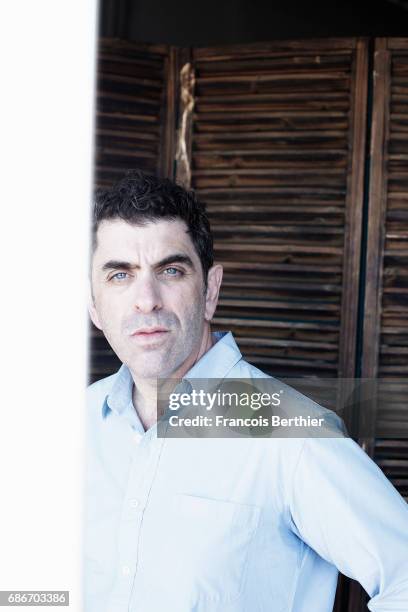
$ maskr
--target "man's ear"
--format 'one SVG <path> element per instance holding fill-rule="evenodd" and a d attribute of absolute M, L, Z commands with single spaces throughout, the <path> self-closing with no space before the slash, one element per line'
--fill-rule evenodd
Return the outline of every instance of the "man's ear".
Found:
<path fill-rule="evenodd" d="M 99 317 L 95 306 L 95 303 L 91 285 L 89 282 L 88 289 L 88 309 L 90 317 L 93 323 L 96 327 L 102 331 L 102 327 L 100 323 Z"/>
<path fill-rule="evenodd" d="M 223 269 L 220 264 L 216 264 L 208 271 L 206 295 L 205 316 L 206 321 L 211 321 L 215 312 L 217 306 L 220 287 L 221 285 L 223 273 Z"/>

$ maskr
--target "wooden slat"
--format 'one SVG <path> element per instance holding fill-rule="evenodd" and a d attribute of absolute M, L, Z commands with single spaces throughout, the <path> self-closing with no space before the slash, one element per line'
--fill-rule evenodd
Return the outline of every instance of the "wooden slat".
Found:
<path fill-rule="evenodd" d="M 254 58 L 261 57 L 262 59 L 275 56 L 283 56 L 292 57 L 298 53 L 301 57 L 314 56 L 321 54 L 330 55 L 337 55 L 346 51 L 344 50 L 354 50 L 356 43 L 356 39 L 352 38 L 331 38 L 328 45 L 327 39 L 320 39 L 276 41 L 271 41 L 253 44 L 204 47 L 195 49 L 195 55 L 198 61 L 216 61 L 233 60 L 237 58 L 250 57 Z"/>
<path fill-rule="evenodd" d="M 357 316 L 358 305 L 359 271 L 360 266 L 364 175 L 365 151 L 365 135 L 368 77 L 368 51 L 366 41 L 358 40 L 356 47 L 356 60 L 353 66 L 353 73 L 351 94 L 353 101 L 353 111 L 349 128 L 352 153 L 349 158 L 347 193 L 345 205 L 346 211 L 344 234 L 345 234 L 343 261 L 343 283 L 341 321 L 343 332 L 341 336 L 339 350 L 339 364 L 338 377 L 347 378 L 355 375 L 356 358 Z M 349 415 L 345 415 L 346 420 Z"/>

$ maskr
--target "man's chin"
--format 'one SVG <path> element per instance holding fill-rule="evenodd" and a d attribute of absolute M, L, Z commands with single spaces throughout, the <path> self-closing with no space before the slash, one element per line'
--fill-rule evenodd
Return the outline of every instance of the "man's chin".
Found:
<path fill-rule="evenodd" d="M 152 359 L 151 361 L 147 355 L 143 362 L 134 362 L 128 366 L 132 372 L 133 376 L 139 379 L 148 379 L 171 378 L 172 369 L 168 367 L 169 365 L 168 361 L 157 363 L 151 363 Z"/>

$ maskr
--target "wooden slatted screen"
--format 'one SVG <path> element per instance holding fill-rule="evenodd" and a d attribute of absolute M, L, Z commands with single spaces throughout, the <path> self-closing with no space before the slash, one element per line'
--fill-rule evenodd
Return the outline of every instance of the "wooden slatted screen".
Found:
<path fill-rule="evenodd" d="M 166 45 L 137 44 L 115 39 L 101 39 L 99 48 L 96 108 L 95 175 L 95 183 L 97 187 L 109 186 L 127 170 L 133 168 L 140 168 L 152 173 L 170 177 L 173 173 L 174 147 L 174 97 L 172 89 L 175 83 L 173 76 L 174 64 L 173 51 Z M 112 373 L 121 365 L 101 332 L 91 325 L 91 334 L 90 377 L 92 381 Z"/>
<path fill-rule="evenodd" d="M 375 75 L 371 155 L 367 261 L 367 277 L 365 303 L 364 339 L 362 362 L 362 377 L 394 381 L 393 395 L 386 404 L 393 408 L 383 412 L 379 404 L 375 426 L 375 439 L 366 440 L 367 449 L 408 501 L 408 253 L 408 39 L 376 39 L 374 71 Z M 393 430 L 400 431 L 400 439 L 392 439 L 389 433 Z"/>
<path fill-rule="evenodd" d="M 122 176 L 125 169 L 137 167 L 156 174 L 167 175 L 173 170 L 169 169 L 168 148 L 169 132 L 173 132 L 174 117 L 168 108 L 167 83 L 171 82 L 170 74 L 171 66 L 170 48 L 165 45 L 150 45 L 136 44 L 114 39 L 101 39 L 98 58 L 98 75 L 96 109 L 96 142 L 95 157 L 97 185 L 109 185 Z"/>
<path fill-rule="evenodd" d="M 234 47 L 192 49 L 192 68 L 195 77 L 194 106 L 190 139 L 192 184 L 208 207 L 215 237 L 217 259 L 224 265 L 225 279 L 215 322 L 216 328 L 233 330 L 246 359 L 276 376 L 297 376 L 354 377 L 362 202 L 367 90 L 367 41 L 352 39 L 329 39 L 319 41 L 289 41 Z"/>

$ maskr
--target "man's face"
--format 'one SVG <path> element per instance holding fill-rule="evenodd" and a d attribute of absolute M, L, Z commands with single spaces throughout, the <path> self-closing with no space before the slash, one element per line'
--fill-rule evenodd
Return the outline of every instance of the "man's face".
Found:
<path fill-rule="evenodd" d="M 186 363 L 194 362 L 202 341 L 205 327 L 214 314 L 221 277 L 216 288 L 214 284 L 214 273 L 210 271 L 208 288 L 206 292 L 201 264 L 184 222 L 180 220 L 160 220 L 141 226 L 131 224 L 119 219 L 101 221 L 97 234 L 97 245 L 93 256 L 92 269 L 93 302 L 90 312 L 94 324 L 101 329 L 120 360 L 128 366 L 134 376 L 146 378 L 169 377 Z"/>

